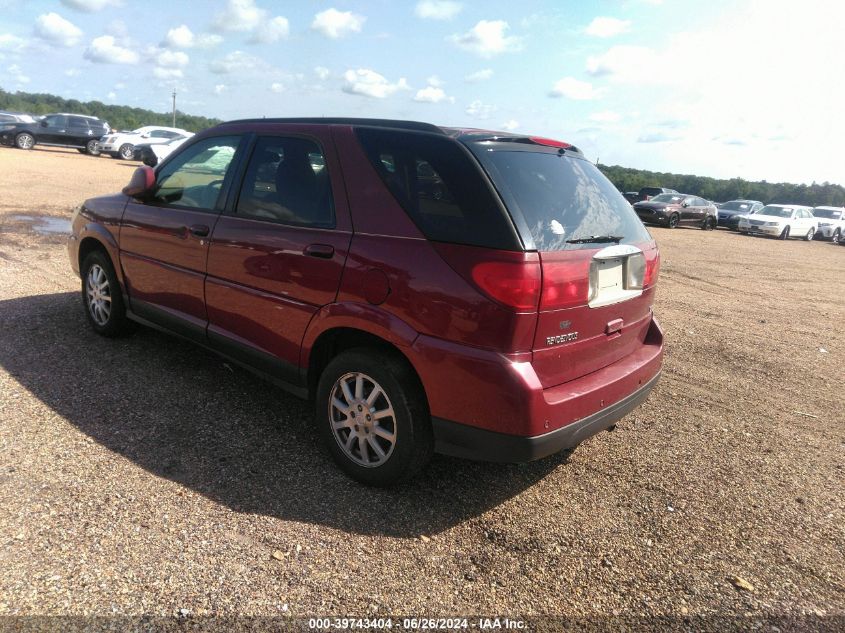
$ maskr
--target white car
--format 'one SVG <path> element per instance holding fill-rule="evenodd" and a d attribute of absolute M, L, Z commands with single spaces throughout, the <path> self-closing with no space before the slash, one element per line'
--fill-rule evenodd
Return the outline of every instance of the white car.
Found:
<path fill-rule="evenodd" d="M 141 154 L 140 159 L 149 166 L 154 167 L 162 162 L 168 156 L 185 142 L 195 135 L 191 133 L 186 133 L 186 135 L 177 137 L 164 143 L 150 144 L 151 145 L 144 144 L 144 148 Z"/>
<path fill-rule="evenodd" d="M 818 223 L 817 230 L 817 237 L 829 239 L 835 243 L 845 239 L 845 207 L 820 206 L 813 209 L 813 214 Z"/>
<path fill-rule="evenodd" d="M 184 129 L 156 126 L 145 126 L 130 132 L 119 132 L 107 135 L 100 139 L 99 148 L 102 153 L 108 154 L 115 158 L 120 158 L 126 160 L 132 160 L 134 153 L 134 146 L 139 143 L 152 144 L 163 143 L 180 136 L 191 135 Z"/>
<path fill-rule="evenodd" d="M 764 207 L 754 215 L 741 217 L 738 226 L 738 231 L 749 234 L 759 234 L 786 239 L 790 237 L 799 237 L 809 241 L 813 239 L 818 227 L 817 220 L 813 215 L 811 206 L 771 204 Z"/>

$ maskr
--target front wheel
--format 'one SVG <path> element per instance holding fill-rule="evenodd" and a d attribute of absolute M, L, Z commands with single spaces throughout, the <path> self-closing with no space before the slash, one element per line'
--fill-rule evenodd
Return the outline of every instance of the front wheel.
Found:
<path fill-rule="evenodd" d="M 126 160 L 131 160 L 134 155 L 134 149 L 133 145 L 129 144 L 125 144 L 120 147 L 118 151 L 118 155 L 121 159 Z"/>
<path fill-rule="evenodd" d="M 787 224 L 787 226 L 785 226 L 783 230 L 779 236 L 779 239 L 784 240 L 786 240 L 789 236 L 790 232 L 790 228 Z"/>
<path fill-rule="evenodd" d="M 810 228 L 805 236 L 805 241 L 812 241 L 814 237 L 815 233 L 815 229 L 814 228 Z"/>
<path fill-rule="evenodd" d="M 701 228 L 708 231 L 713 230 L 716 226 L 716 221 L 711 217 L 707 217 L 704 221 Z"/>
<path fill-rule="evenodd" d="M 98 140 L 92 139 L 86 143 L 86 148 L 85 146 L 86 153 L 92 156 L 97 156 L 100 154 L 100 150 L 98 148 Z"/>
<path fill-rule="evenodd" d="M 841 234 L 839 229 L 837 229 L 833 234 L 831 240 L 834 244 L 839 243 L 839 242 L 841 238 Z"/>
<path fill-rule="evenodd" d="M 15 144 L 17 148 L 27 150 L 32 148 L 35 144 L 35 139 L 31 134 L 27 133 L 19 133 L 15 138 Z"/>
<path fill-rule="evenodd" d="M 132 332 L 133 324 L 127 317 L 121 289 L 109 257 L 103 251 L 95 250 L 86 256 L 80 269 L 82 281 L 82 298 L 89 324 L 96 333 L 108 337 L 115 337 Z"/>
<path fill-rule="evenodd" d="M 337 463 L 348 475 L 364 484 L 383 487 L 392 486 L 410 479 L 426 465 L 433 452 L 433 434 L 426 400 L 416 375 L 405 360 L 395 355 L 365 348 L 360 348 L 341 353 L 331 361 L 320 376 L 316 400 L 316 419 L 323 441 Z"/>
<path fill-rule="evenodd" d="M 679 223 L 679 216 L 676 214 L 674 214 L 670 216 L 668 223 L 668 228 L 673 229 L 677 227 Z"/>

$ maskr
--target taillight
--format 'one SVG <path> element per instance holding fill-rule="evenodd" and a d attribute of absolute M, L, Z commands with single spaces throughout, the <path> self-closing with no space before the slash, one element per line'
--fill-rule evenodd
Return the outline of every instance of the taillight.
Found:
<path fill-rule="evenodd" d="M 492 298 L 512 308 L 519 310 L 536 310 L 541 287 L 540 265 L 536 262 L 485 261 L 477 264 L 472 269 L 472 278 L 479 289 Z"/>
<path fill-rule="evenodd" d="M 649 288 L 656 284 L 659 272 L 660 259 L 658 250 L 655 248 L 644 252 L 645 260 L 645 273 L 643 283 L 643 288 Z"/>
<path fill-rule="evenodd" d="M 587 304 L 591 297 L 590 276 L 591 257 L 583 257 L 569 261 L 543 261 L 543 286 L 540 306 L 541 310 L 565 308 Z"/>
<path fill-rule="evenodd" d="M 553 147 L 556 147 L 564 149 L 568 149 L 573 147 L 571 144 L 564 142 L 556 140 L 543 137 L 538 137 L 529 137 L 529 140 L 536 144 Z"/>

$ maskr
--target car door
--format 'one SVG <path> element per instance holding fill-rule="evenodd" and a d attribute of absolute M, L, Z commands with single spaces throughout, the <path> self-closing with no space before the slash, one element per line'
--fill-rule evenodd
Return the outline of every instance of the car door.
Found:
<path fill-rule="evenodd" d="M 38 129 L 37 141 L 43 143 L 51 144 L 62 143 L 67 129 L 68 117 L 64 115 L 52 115 L 44 118 L 39 124 Z"/>
<path fill-rule="evenodd" d="M 189 337 L 204 341 L 207 318 L 204 296 L 204 284 L 209 238 L 222 208 L 232 180 L 233 166 L 243 135 L 225 135 L 205 138 L 187 147 L 158 171 L 154 191 L 143 201 L 130 199 L 125 210 L 120 230 L 120 258 L 129 297 L 130 309 L 139 316 Z"/>
<path fill-rule="evenodd" d="M 691 196 L 686 196 L 682 202 L 681 215 L 681 223 L 686 224 L 691 224 L 695 222 L 697 217 L 698 217 L 695 205 L 695 198 Z"/>
<path fill-rule="evenodd" d="M 89 121 L 82 117 L 69 116 L 66 132 L 58 142 L 64 144 L 83 147 L 94 137 L 93 132 L 89 126 Z"/>
<path fill-rule="evenodd" d="M 205 293 L 209 319 L 208 338 L 212 346 L 229 355 L 288 383 L 300 383 L 299 366 L 300 345 L 308 323 L 321 307 L 335 301 L 352 233 L 339 162 L 331 151 L 330 130 L 326 127 L 300 126 L 300 135 L 258 135 L 251 151 L 236 198 L 215 225 L 209 255 Z"/>

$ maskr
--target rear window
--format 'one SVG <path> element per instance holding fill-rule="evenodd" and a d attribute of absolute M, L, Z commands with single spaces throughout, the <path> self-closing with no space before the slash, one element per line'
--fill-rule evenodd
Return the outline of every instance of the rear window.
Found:
<path fill-rule="evenodd" d="M 395 197 L 424 235 L 430 240 L 509 250 L 521 250 L 522 246 L 510 219 L 486 181 L 479 166 L 458 143 L 446 137 L 385 130 L 361 128 L 356 132 L 371 163 Z"/>
<path fill-rule="evenodd" d="M 598 237 L 618 237 L 621 244 L 627 244 L 650 241 L 650 236 L 632 208 L 604 175 L 591 163 L 584 159 L 556 152 L 492 150 L 483 151 L 473 148 L 490 174 L 494 183 L 511 211 L 523 215 L 537 251 L 553 251 L 596 247 L 596 243 L 577 244 L 572 241 Z"/>

